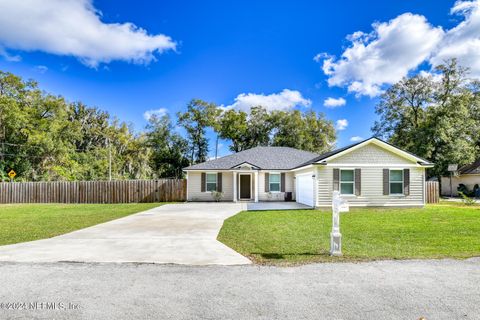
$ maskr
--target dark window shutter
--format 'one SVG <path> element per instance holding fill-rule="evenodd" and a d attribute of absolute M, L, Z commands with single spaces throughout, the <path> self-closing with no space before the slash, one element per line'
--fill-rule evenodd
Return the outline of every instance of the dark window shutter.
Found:
<path fill-rule="evenodd" d="M 207 173 L 203 172 L 201 174 L 201 192 L 205 192 L 206 190 L 206 174 Z"/>
<path fill-rule="evenodd" d="M 408 196 L 409 195 L 410 187 L 410 169 L 404 169 L 403 173 L 404 175 L 404 195 Z"/>
<path fill-rule="evenodd" d="M 389 169 L 383 169 L 383 195 L 389 195 Z"/>
<path fill-rule="evenodd" d="M 357 168 L 356 170 L 355 168 L 355 194 L 356 196 L 360 196 L 361 194 L 361 169 Z"/>
<path fill-rule="evenodd" d="M 338 191 L 339 190 L 339 186 L 340 170 L 338 169 L 333 169 L 333 189 L 334 191 Z"/>
<path fill-rule="evenodd" d="M 222 173 L 220 172 L 218 173 L 217 174 L 217 190 L 218 192 L 222 192 Z"/>
<path fill-rule="evenodd" d="M 265 174 L 265 192 L 269 192 L 270 191 L 269 188 L 269 174 L 267 171 Z"/>
<path fill-rule="evenodd" d="M 281 190 L 279 191 L 284 192 L 285 192 L 285 173 L 281 173 L 281 182 L 280 184 Z"/>

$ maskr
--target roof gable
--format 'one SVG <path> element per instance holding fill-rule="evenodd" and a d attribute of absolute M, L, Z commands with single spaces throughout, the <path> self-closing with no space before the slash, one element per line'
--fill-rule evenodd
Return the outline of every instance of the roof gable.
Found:
<path fill-rule="evenodd" d="M 343 148 L 321 155 L 315 159 L 310 163 L 323 164 L 328 162 L 345 161 L 345 159 L 350 159 L 351 163 L 360 163 L 364 162 L 377 163 L 395 163 L 394 161 L 401 161 L 396 163 L 401 164 L 406 163 L 414 163 L 423 166 L 430 167 L 434 165 L 426 160 L 417 156 L 392 145 L 375 137 L 371 138 Z M 368 146 L 370 147 L 362 152 L 358 152 L 361 148 L 365 148 Z M 355 152 L 363 156 L 359 158 L 355 157 Z M 368 156 L 368 151 L 371 151 L 372 155 Z M 354 153 L 354 154 L 349 157 L 346 155 Z M 343 161 L 339 159 L 343 157 Z"/>
<path fill-rule="evenodd" d="M 231 169 L 239 169 L 247 167 L 250 169 L 260 169 L 260 168 L 246 161 L 245 161 L 241 163 L 233 166 Z"/>
<path fill-rule="evenodd" d="M 371 163 L 394 164 L 413 164 L 417 162 L 417 161 L 403 157 L 397 154 L 379 146 L 373 143 L 371 143 L 362 146 L 351 151 L 343 154 L 337 157 L 332 157 L 327 163 L 343 163 L 341 164 L 354 163 L 367 164 Z"/>

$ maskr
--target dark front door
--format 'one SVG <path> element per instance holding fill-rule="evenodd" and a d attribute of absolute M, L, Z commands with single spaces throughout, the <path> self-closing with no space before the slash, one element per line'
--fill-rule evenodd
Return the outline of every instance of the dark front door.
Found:
<path fill-rule="evenodd" d="M 243 199 L 250 199 L 251 197 L 251 187 L 250 189 L 251 181 L 251 176 L 249 175 L 240 175 L 240 198 Z"/>

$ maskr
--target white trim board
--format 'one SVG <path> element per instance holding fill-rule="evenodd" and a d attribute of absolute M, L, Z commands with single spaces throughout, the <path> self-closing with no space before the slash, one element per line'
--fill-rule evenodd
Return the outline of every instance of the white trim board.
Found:
<path fill-rule="evenodd" d="M 323 165 L 323 166 L 330 167 L 351 167 L 355 168 L 368 167 L 375 167 L 390 168 L 394 169 L 395 168 L 408 168 L 413 167 L 424 168 L 426 167 L 418 164 L 397 164 L 381 163 L 377 164 L 367 163 L 340 163 L 342 164 L 334 163 L 328 163 Z"/>
<path fill-rule="evenodd" d="M 309 164 L 311 165 L 308 165 L 300 167 L 290 170 L 288 171 L 294 172 L 302 170 L 305 170 L 311 168 L 313 169 L 314 168 L 313 164 Z"/>

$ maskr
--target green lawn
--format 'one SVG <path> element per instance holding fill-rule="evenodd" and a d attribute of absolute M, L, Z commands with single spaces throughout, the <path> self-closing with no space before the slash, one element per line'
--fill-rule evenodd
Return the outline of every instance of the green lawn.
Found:
<path fill-rule="evenodd" d="M 384 259 L 441 258 L 447 257 L 460 258 L 480 256 L 480 207 L 449 203 L 434 204 L 422 209 L 397 209 L 371 208 L 353 209 L 348 213 L 341 213 L 341 225 L 343 257 L 330 257 L 328 252 L 331 227 L 331 215 L 330 211 L 308 210 L 280 211 L 258 211 L 242 212 L 226 220 L 218 238 L 222 242 L 258 263 L 265 264 L 291 264 L 328 261 L 354 261 Z"/>
<path fill-rule="evenodd" d="M 30 204 L 0 205 L 0 245 L 3 245 L 40 239 L 48 238 L 115 219 L 152 208 L 161 205 L 160 203 L 140 203 L 138 204 Z"/>

